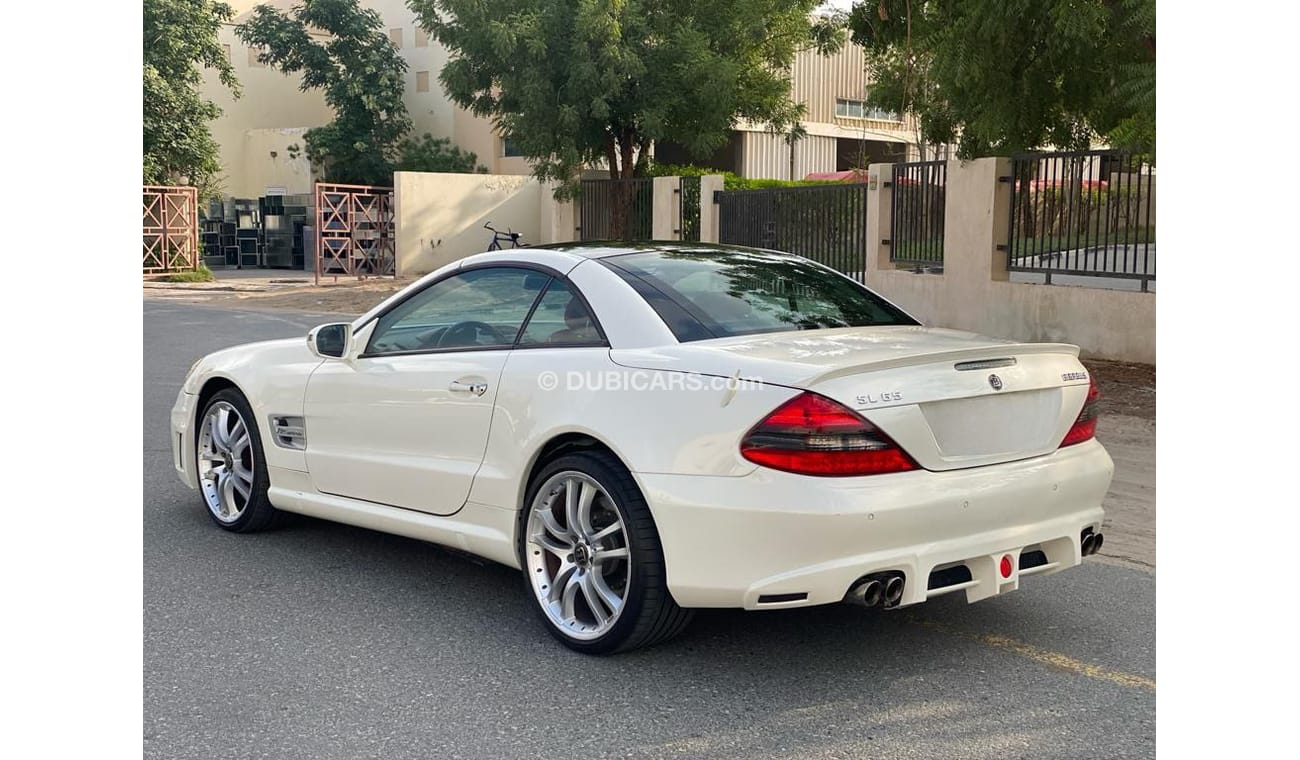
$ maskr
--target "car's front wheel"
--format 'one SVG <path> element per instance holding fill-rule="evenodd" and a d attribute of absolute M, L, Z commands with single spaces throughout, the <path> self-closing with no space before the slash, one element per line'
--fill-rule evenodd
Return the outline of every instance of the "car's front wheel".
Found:
<path fill-rule="evenodd" d="M 547 464 L 532 482 L 522 519 L 519 547 L 528 590 L 549 631 L 568 647 L 588 654 L 602 654 L 648 646 L 675 636 L 688 625 L 692 612 L 678 607 L 667 589 L 663 550 L 649 508 L 629 473 L 617 460 L 601 451 L 565 455 Z"/>
<path fill-rule="evenodd" d="M 267 495 L 269 481 L 259 432 L 252 411 L 242 393 L 231 387 L 215 393 L 208 401 L 200 417 L 196 441 L 196 458 L 200 491 L 210 516 L 221 528 L 234 532 L 245 533 L 264 529 L 272 524 L 279 513 L 271 504 Z"/>

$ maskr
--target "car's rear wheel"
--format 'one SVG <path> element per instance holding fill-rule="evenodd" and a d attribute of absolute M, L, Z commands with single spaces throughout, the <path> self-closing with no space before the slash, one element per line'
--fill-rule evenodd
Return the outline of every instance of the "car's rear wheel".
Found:
<path fill-rule="evenodd" d="M 200 493 L 211 517 L 221 528 L 234 532 L 245 533 L 265 529 L 276 519 L 278 512 L 270 503 L 267 494 L 269 483 L 259 432 L 252 411 L 243 395 L 232 387 L 215 393 L 207 403 L 200 417 L 196 445 L 196 458 Z"/>
<path fill-rule="evenodd" d="M 688 625 L 692 611 L 679 608 L 667 590 L 665 564 L 659 537 L 646 502 L 627 470 L 614 458 L 598 451 L 565 455 L 547 464 L 534 478 L 522 517 L 520 536 L 521 563 L 527 576 L 526 585 L 548 630 L 567 646 L 583 653 L 602 654 L 649 646 L 677 635 Z"/>

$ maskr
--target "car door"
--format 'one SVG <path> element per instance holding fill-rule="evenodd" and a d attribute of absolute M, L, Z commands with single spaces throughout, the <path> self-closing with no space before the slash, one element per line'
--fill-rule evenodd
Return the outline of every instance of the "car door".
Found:
<path fill-rule="evenodd" d="M 551 276 L 520 266 L 483 266 L 457 271 L 403 300 L 357 334 L 366 344 L 342 360 L 324 362 L 308 381 L 304 410 L 307 437 L 306 462 L 315 488 L 324 493 L 441 515 L 455 513 L 464 503 L 483 457 L 501 371 L 522 325 Z"/>

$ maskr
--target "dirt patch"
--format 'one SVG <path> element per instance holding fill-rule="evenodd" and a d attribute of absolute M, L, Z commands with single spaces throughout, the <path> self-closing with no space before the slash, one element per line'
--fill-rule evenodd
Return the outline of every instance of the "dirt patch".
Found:
<path fill-rule="evenodd" d="M 1156 369 L 1154 365 L 1137 364 L 1091 359 L 1085 359 L 1081 361 L 1087 367 L 1096 379 L 1101 396 L 1100 405 L 1102 415 L 1128 415 L 1154 421 L 1156 413 Z"/>
<path fill-rule="evenodd" d="M 147 288 L 146 297 L 187 302 L 236 307 L 243 306 L 265 309 L 280 309 L 360 315 L 412 282 L 411 278 L 380 278 L 357 281 L 340 279 L 339 283 L 323 283 L 319 286 L 298 285 L 296 281 L 270 280 L 269 286 L 213 288 L 160 288 L 156 286 Z"/>

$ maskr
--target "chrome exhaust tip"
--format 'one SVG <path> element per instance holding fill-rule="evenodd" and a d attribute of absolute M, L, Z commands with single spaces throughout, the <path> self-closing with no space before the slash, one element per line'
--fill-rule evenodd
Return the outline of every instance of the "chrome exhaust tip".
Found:
<path fill-rule="evenodd" d="M 1096 535 L 1092 533 L 1087 533 L 1082 537 L 1080 547 L 1082 556 L 1090 556 L 1094 551 Z"/>
<path fill-rule="evenodd" d="M 1104 543 L 1104 536 L 1100 533 L 1096 533 L 1092 548 L 1092 553 L 1095 554 L 1099 553 Z"/>
<path fill-rule="evenodd" d="M 904 586 L 904 580 L 902 576 L 896 575 L 889 578 L 885 584 L 884 593 L 884 598 L 886 605 L 895 605 L 900 601 L 903 594 Z"/>
<path fill-rule="evenodd" d="M 866 607 L 873 607 L 879 605 L 883 598 L 884 585 L 879 580 L 869 579 L 853 587 L 846 596 L 846 600 Z"/>

